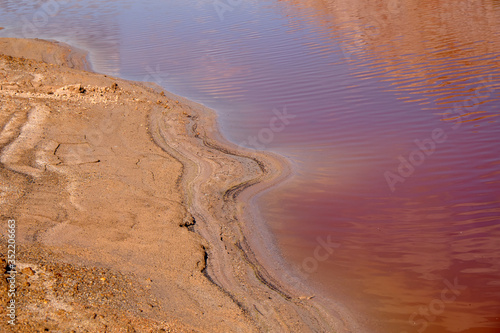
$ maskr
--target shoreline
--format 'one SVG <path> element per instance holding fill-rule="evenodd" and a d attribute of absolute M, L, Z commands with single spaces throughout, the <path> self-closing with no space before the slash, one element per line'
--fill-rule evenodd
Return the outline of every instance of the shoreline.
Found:
<path fill-rule="evenodd" d="M 113 167 L 105 172 L 93 170 L 100 182 L 108 181 L 107 189 L 117 187 L 113 198 L 103 188 L 101 193 L 111 199 L 126 200 L 119 196 L 130 188 L 116 185 L 116 171 L 122 172 L 121 179 L 143 191 L 150 187 L 154 190 L 147 197 L 133 190 L 143 203 L 129 203 L 144 214 L 152 214 L 147 206 L 158 206 L 154 220 L 158 222 L 150 226 L 150 219 L 143 220 L 142 242 L 154 242 L 156 235 L 147 230 L 155 227 L 160 232 L 173 234 L 163 235 L 164 239 L 141 255 L 130 253 L 130 245 L 143 246 L 134 242 L 134 235 L 118 240 L 72 245 L 69 257 L 66 246 L 85 235 L 60 220 L 36 231 L 33 243 L 41 241 L 42 247 L 66 253 L 64 261 L 76 265 L 91 265 L 142 277 L 149 276 L 151 293 L 163 301 L 161 312 L 149 315 L 154 321 L 163 316 L 174 319 L 185 329 L 197 331 L 210 331 L 209 327 L 216 327 L 224 331 L 246 332 L 261 331 L 283 332 L 296 331 L 361 332 L 352 317 L 339 305 L 321 296 L 311 295 L 312 290 L 299 281 L 290 285 L 291 278 L 296 280 L 279 254 L 263 219 L 250 217 L 248 202 L 257 195 L 287 178 L 291 172 L 284 158 L 274 154 L 247 150 L 233 144 L 224 139 L 218 129 L 215 112 L 199 104 L 169 93 L 155 84 L 133 82 L 109 77 L 101 74 L 79 71 L 74 75 L 79 80 L 88 79 L 101 88 L 93 95 L 95 107 L 100 108 L 100 96 L 109 101 L 111 124 L 121 116 L 126 132 L 104 130 L 101 136 L 110 138 L 108 143 L 94 145 L 86 138 L 84 151 L 93 150 L 95 157 L 89 157 L 81 164 L 93 167 L 106 163 L 107 153 L 119 147 L 135 158 L 144 154 L 142 149 L 154 151 L 151 156 L 139 158 L 138 162 L 127 161 L 119 154 L 113 157 Z M 81 166 L 65 154 L 58 157 L 66 169 L 61 171 L 59 166 L 45 159 L 44 170 L 33 166 L 32 160 L 13 171 L 41 180 L 48 169 L 65 179 L 80 177 L 81 169 L 74 175 L 73 166 Z M 60 57 L 35 59 L 55 62 L 59 66 L 85 68 L 81 56 L 68 51 L 64 43 L 57 51 Z M 64 191 L 77 193 L 69 196 L 65 214 L 71 216 L 70 210 L 84 211 L 87 206 L 80 204 L 91 200 L 76 189 L 83 182 L 78 180 L 76 185 L 65 184 Z M 71 81 L 62 75 L 64 92 L 76 101 L 87 98 L 82 90 L 91 91 L 91 85 Z M 176 243 L 169 248 L 180 251 L 181 243 L 189 245 L 186 253 L 164 266 L 161 245 L 169 242 Z M 135 167 L 119 169 L 121 164 L 148 164 L 147 171 L 153 175 L 148 184 L 135 184 L 137 177 Z M 165 202 L 170 202 L 171 229 L 163 230 L 164 217 L 161 213 Z M 148 255 L 159 258 L 150 262 L 159 272 L 138 273 Z M 114 261 L 128 256 L 135 256 L 135 260 L 145 260 L 124 269 Z M 46 143 L 42 151 L 51 151 L 55 157 L 61 150 L 61 143 Z M 35 43 L 42 49 L 50 42 L 35 40 L 24 40 L 16 42 L 11 39 L 10 43 Z M 40 112 L 41 123 L 34 123 L 35 128 L 52 116 L 50 111 Z M 165 175 L 165 186 L 159 186 L 158 174 L 167 170 L 172 174 Z M 96 253 L 101 253 L 103 243 L 110 249 L 96 261 Z M 125 232 L 116 223 L 109 226 L 114 232 Z M 82 113 L 90 121 L 101 113 Z M 94 153 L 102 148 L 106 150 L 102 159 Z M 49 91 L 39 99 L 47 100 L 55 92 Z M 76 226 L 86 229 L 86 221 L 79 221 Z M 193 311 L 185 316 L 180 306 Z M 139 123 L 141 135 L 137 136 L 134 132 Z M 88 207 L 95 208 L 103 205 L 92 202 Z M 62 242 L 60 232 L 70 234 Z M 126 94 L 127 100 L 120 103 L 122 98 L 118 93 Z M 15 205 L 10 205 L 11 215 L 16 213 Z M 26 150 L 26 141 L 16 145 Z M 115 221 L 117 212 L 106 217 Z M 126 108 L 125 116 L 115 109 Z M 101 230 L 98 224 L 89 231 Z M 29 227 L 24 235 L 34 234 Z M 18 141 L 26 124 L 18 132 Z M 171 306 L 171 294 L 177 295 Z M 112 137 L 121 132 L 119 141 Z M 57 68 L 64 73 L 73 70 Z M 194 266 L 188 267 L 194 256 Z M 162 274 L 170 276 L 167 282 Z M 49 67 L 48 72 L 57 70 Z M 124 216 L 125 225 L 129 218 Z"/>

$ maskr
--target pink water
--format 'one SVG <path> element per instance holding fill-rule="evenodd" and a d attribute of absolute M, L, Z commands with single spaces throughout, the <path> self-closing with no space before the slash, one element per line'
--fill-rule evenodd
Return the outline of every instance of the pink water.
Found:
<path fill-rule="evenodd" d="M 295 172 L 291 180 L 259 199 L 261 211 L 275 233 L 278 244 L 299 274 L 345 304 L 371 327 L 372 332 L 440 332 L 500 333 L 500 125 L 497 117 L 500 113 L 500 2 L 492 0 L 420 1 L 342 1 L 324 0 L 231 2 L 230 8 L 219 16 L 212 1 L 97 1 L 88 1 L 70 1 L 35 32 L 37 37 L 63 39 L 90 50 L 96 70 L 128 78 L 152 81 L 217 109 L 224 134 L 231 140 L 252 148 L 273 150 L 290 158 Z M 0 35 L 22 35 L 24 18 L 31 20 L 40 7 L 28 1 L 3 1 L 0 5 L 0 26 L 8 27 Z M 313 255 L 319 244 L 318 238 L 336 243 L 328 258 Z M 290 116 L 273 122 L 276 112 Z"/>

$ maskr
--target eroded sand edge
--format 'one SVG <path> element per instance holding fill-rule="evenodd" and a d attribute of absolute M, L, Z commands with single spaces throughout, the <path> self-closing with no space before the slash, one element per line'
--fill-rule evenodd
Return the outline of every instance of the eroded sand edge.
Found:
<path fill-rule="evenodd" d="M 290 274 L 265 237 L 267 229 L 261 222 L 244 219 L 244 204 L 253 195 L 287 177 L 287 164 L 278 156 L 244 150 L 225 141 L 217 131 L 215 114 L 211 110 L 150 85 L 127 81 L 81 70 L 88 67 L 85 57 L 64 45 L 38 40 L 0 39 L 0 68 L 0 118 L 1 180 L 0 212 L 5 226 L 9 218 L 17 221 L 18 265 L 18 325 L 12 332 L 30 332 L 37 330 L 88 332 L 120 332 L 134 329 L 139 332 L 183 331 L 212 332 L 359 332 L 346 312 L 338 305 L 317 295 L 311 299 L 307 296 L 313 292 Z M 1 306 L 5 312 L 6 294 L 2 292 Z M 3 330 L 12 329 L 3 320 L 0 324 Z M 6 227 L 1 231 L 5 244 Z"/>

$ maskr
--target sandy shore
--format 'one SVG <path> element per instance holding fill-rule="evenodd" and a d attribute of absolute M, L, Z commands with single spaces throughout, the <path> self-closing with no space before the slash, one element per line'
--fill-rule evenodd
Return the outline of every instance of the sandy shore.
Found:
<path fill-rule="evenodd" d="M 7 220 L 16 219 L 17 263 L 17 324 L 15 328 L 0 320 L 1 331 L 26 332 L 41 331 L 84 332 L 360 332 L 347 313 L 331 301 L 316 294 L 292 276 L 278 255 L 265 224 L 245 213 L 244 205 L 256 194 L 287 177 L 288 165 L 278 156 L 243 150 L 225 141 L 218 132 L 215 114 L 207 108 L 161 90 L 158 86 L 127 81 L 85 71 L 90 68 L 83 54 L 62 44 L 38 40 L 0 39 L 0 107 L 1 189 L 0 204 L 2 220 L 2 265 L 6 264 Z M 8 299 L 6 279 L 2 279 L 1 308 L 4 313 Z"/>

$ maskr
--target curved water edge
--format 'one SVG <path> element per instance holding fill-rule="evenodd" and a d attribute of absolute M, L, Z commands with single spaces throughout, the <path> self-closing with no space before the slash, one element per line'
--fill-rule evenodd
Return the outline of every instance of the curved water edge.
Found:
<path fill-rule="evenodd" d="M 184 98 L 167 92 L 155 84 L 134 83 L 162 93 L 168 98 L 179 101 L 187 111 L 180 119 L 176 113 L 164 115 L 154 108 L 149 116 L 151 137 L 161 148 L 183 164 L 182 178 L 179 182 L 185 190 L 185 203 L 187 213 L 182 226 L 193 229 L 208 242 L 204 248 L 206 252 L 206 276 L 236 303 L 254 324 L 254 329 L 258 331 L 305 331 L 363 332 L 352 315 L 340 304 L 320 295 L 293 274 L 279 252 L 264 220 L 250 214 L 248 203 L 257 195 L 280 184 L 290 176 L 292 170 L 285 158 L 275 154 L 247 150 L 226 141 L 219 131 L 214 111 Z M 35 55 L 49 45 L 54 46 L 53 53 L 62 57 L 45 58 L 40 56 L 37 60 L 42 60 L 77 69 L 85 68 L 85 54 L 80 50 L 72 50 L 66 45 L 38 40 L 39 49 L 31 50 Z M 11 55 L 17 55 L 22 49 L 12 50 Z"/>
<path fill-rule="evenodd" d="M 33 37 L 55 38 L 89 49 L 97 71 L 138 81 L 154 80 L 161 86 L 217 110 L 222 134 L 232 142 L 262 147 L 290 157 L 295 175 L 285 183 L 251 199 L 256 202 L 272 230 L 284 258 L 298 268 L 313 255 L 319 238 L 328 235 L 340 245 L 327 260 L 319 261 L 307 278 L 323 284 L 328 294 L 375 321 L 373 332 L 424 330 L 430 333 L 463 331 L 483 333 L 499 330 L 498 263 L 498 186 L 499 179 L 497 150 L 499 103 L 500 6 L 493 0 L 420 3 L 416 1 L 389 1 L 271 0 L 244 2 L 219 18 L 210 1 L 147 0 L 142 2 L 93 0 L 85 2 L 71 1 L 45 23 Z M 4 36 L 22 33 L 26 17 L 29 21 L 44 10 L 33 2 L 7 0 L 0 5 Z M 418 309 L 431 306 L 449 281 L 457 280 L 468 289 L 435 316 L 422 316 Z M 271 109 L 285 106 L 296 118 L 281 132 L 270 132 Z M 428 143 L 435 129 L 445 131 L 447 142 Z M 412 161 L 407 173 L 398 171 Z"/>
<path fill-rule="evenodd" d="M 174 156 L 185 166 L 183 181 L 186 191 L 186 200 L 190 207 L 189 212 L 196 222 L 192 228 L 209 242 L 206 273 L 208 278 L 222 289 L 256 320 L 259 330 L 294 331 L 293 321 L 300 317 L 304 326 L 296 329 L 309 329 L 313 331 L 365 332 L 352 313 L 338 302 L 320 294 L 316 289 L 302 281 L 283 258 L 264 219 L 254 212 L 257 208 L 255 204 L 247 205 L 257 196 L 287 180 L 291 174 L 290 163 L 282 156 L 271 153 L 248 150 L 225 140 L 217 128 L 217 115 L 213 110 L 174 94 L 165 92 L 166 96 L 180 101 L 191 109 L 190 120 L 184 129 L 188 135 L 170 131 L 175 127 L 163 122 L 159 115 L 152 115 L 152 135 L 157 144 Z M 230 164 L 238 163 L 230 171 L 230 183 L 219 183 L 214 179 L 219 179 L 224 172 L 216 171 L 213 160 L 200 155 L 199 150 L 195 155 L 189 147 L 202 145 L 205 153 L 221 155 Z M 211 193 L 218 193 L 222 195 L 215 206 L 206 198 L 208 182 Z M 240 288 L 242 284 L 256 289 L 250 294 Z M 240 269 L 245 264 L 250 271 L 242 275 Z M 191 142 L 178 142 L 179 137 L 189 138 Z M 158 91 L 164 89 L 157 86 Z"/>
<path fill-rule="evenodd" d="M 29 39 L 6 38 L 2 36 L 0 46 L 3 54 L 20 58 L 26 57 L 29 53 L 29 58 L 33 60 L 45 62 L 51 64 L 62 65 L 70 68 L 92 72 L 94 72 L 89 56 L 89 51 L 75 47 L 69 44 L 55 40 L 45 39 L 34 39 L 39 43 L 35 44 L 31 43 Z"/>

